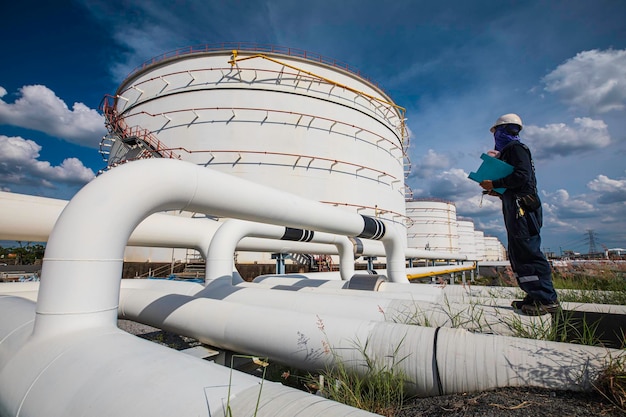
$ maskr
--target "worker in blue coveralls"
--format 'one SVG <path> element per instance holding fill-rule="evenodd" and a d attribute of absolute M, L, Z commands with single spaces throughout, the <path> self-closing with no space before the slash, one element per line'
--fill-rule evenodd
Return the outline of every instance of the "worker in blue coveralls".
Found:
<path fill-rule="evenodd" d="M 542 225 L 542 210 L 536 187 L 536 178 L 531 153 L 527 146 L 520 141 L 519 134 L 523 127 L 521 118 L 516 114 L 511 113 L 500 116 L 489 130 L 494 134 L 495 150 L 488 153 L 513 166 L 513 172 L 504 178 L 481 181 L 480 185 L 489 195 L 497 195 L 501 198 L 503 215 L 508 241 L 508 254 L 511 266 L 520 288 L 527 294 L 523 300 L 512 301 L 512 307 L 527 315 L 555 314 L 560 308 L 556 292 L 553 287 L 551 267 L 541 250 L 540 230 Z M 494 188 L 506 188 L 503 194 L 497 193 Z"/>

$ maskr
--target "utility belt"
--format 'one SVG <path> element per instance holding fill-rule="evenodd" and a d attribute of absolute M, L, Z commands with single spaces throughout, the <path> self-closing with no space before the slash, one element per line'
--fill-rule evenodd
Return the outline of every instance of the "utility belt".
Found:
<path fill-rule="evenodd" d="M 519 215 L 523 216 L 525 211 L 529 212 L 533 212 L 541 207 L 541 202 L 538 195 L 535 193 L 522 196 L 516 195 L 515 200 Z"/>

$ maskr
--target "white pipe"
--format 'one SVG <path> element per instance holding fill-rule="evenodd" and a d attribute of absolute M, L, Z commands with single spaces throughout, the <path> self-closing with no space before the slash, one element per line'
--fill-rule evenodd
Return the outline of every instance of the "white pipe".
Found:
<path fill-rule="evenodd" d="M 459 327 L 477 331 L 506 335 L 512 335 L 515 330 L 510 324 L 515 323 L 519 326 L 536 328 L 551 321 L 541 317 L 519 315 L 509 306 L 502 306 L 487 304 L 453 302 L 445 299 L 438 291 L 428 291 L 431 286 L 423 286 L 424 293 L 398 293 L 351 290 L 337 288 L 293 287 L 277 287 L 273 289 L 253 283 L 242 282 L 232 286 L 232 279 L 229 275 L 221 278 L 211 280 L 205 289 L 193 296 L 198 299 L 204 298 L 239 304 L 257 308 L 278 308 L 294 313 L 331 315 L 354 319 L 434 326 Z M 133 292 L 124 291 L 120 296 L 120 304 L 124 304 L 126 299 Z M 162 297 L 168 297 L 167 291 L 155 291 L 151 293 L 160 293 Z M 409 288 L 414 285 L 398 284 Z M 149 307 L 140 305 L 135 308 Z"/>
<path fill-rule="evenodd" d="M 462 254 L 458 254 L 447 252 L 431 251 L 414 248 L 405 248 L 405 258 L 422 259 L 460 260 L 459 261 L 467 260 L 467 256 Z M 364 254 L 372 256 L 385 256 L 384 248 L 382 248 L 380 242 L 372 240 L 364 240 L 356 238 L 355 241 L 356 245 L 359 249 L 357 253 L 361 252 Z"/>
<path fill-rule="evenodd" d="M 1 358 L 0 392 L 11 392 L 0 403 L 14 415 L 66 415 L 73 408 L 83 415 L 86 408 L 96 403 L 94 394 L 113 405 L 96 409 L 104 415 L 136 415 L 138 410 L 127 405 L 126 398 L 136 399 L 132 389 L 121 399 L 119 395 L 120 380 L 102 380 L 105 375 L 113 375 L 115 379 L 129 369 L 131 378 L 123 378 L 124 383 L 140 383 L 131 377 L 137 377 L 159 380 L 154 373 L 174 379 L 172 384 L 159 384 L 158 394 L 151 385 L 138 388 L 140 394 L 163 398 L 169 395 L 170 403 L 184 403 L 182 415 L 205 415 L 223 404 L 226 388 L 224 374 L 228 370 L 207 372 L 192 364 L 197 371 L 190 372 L 180 355 L 132 337 L 116 328 L 123 249 L 133 229 L 152 212 L 175 208 L 200 211 L 208 208 L 214 214 L 230 216 L 232 212 L 245 218 L 267 220 L 305 227 L 321 224 L 333 233 L 369 233 L 367 219 L 356 215 L 346 215 L 340 210 L 283 193 L 182 162 L 151 160 L 127 164 L 98 178 L 82 189 L 66 207 L 56 223 L 48 241 L 32 335 L 26 340 L 18 343 L 2 334 L 2 341 L 14 345 L 23 343 L 15 355 Z M 189 392 L 188 384 L 179 384 L 175 368 L 204 388 L 200 396 L 195 388 L 192 398 L 179 391 Z M 160 187 L 134 187 L 126 181 L 128 177 L 149 178 Z M 268 204 L 259 204 L 266 198 L 281 203 L 295 213 L 275 210 Z M 234 187 L 251 200 L 235 202 L 226 197 Z M 154 410 L 148 414 L 169 415 L 176 414 L 160 405 Z M 238 396 L 249 391 L 242 381 L 234 379 Z M 91 369 L 94 362 L 104 373 L 98 372 L 95 381 L 86 369 Z M 395 237 L 386 237 L 390 251 L 398 249 Z M 64 390 L 49 390 L 61 379 L 70 381 L 62 384 Z M 346 415 L 349 408 L 341 405 L 336 415 Z M 305 393 L 298 393 L 288 401 L 308 397 Z M 371 415 L 367 413 L 350 409 L 350 414 Z M 158 364 L 145 373 L 147 363 Z M 203 410 L 197 410 L 199 397 Z M 101 395 L 101 390 L 116 398 Z M 325 222 L 315 217 L 320 215 L 326 218 Z M 112 223 L 105 223 L 101 219 L 110 219 Z"/>
<path fill-rule="evenodd" d="M 253 282 L 268 286 L 279 285 L 283 287 L 289 285 L 308 287 L 347 288 L 346 283 L 338 281 L 338 272 L 333 271 L 329 272 L 310 272 L 283 274 L 267 274 L 258 276 L 253 279 Z M 433 276 L 446 274 L 474 269 L 473 264 L 464 263 L 460 264 L 427 267 L 407 268 L 406 271 L 408 277 L 417 275 L 426 276 Z M 377 291 L 383 291 L 419 294 L 438 288 L 444 289 L 445 285 L 426 286 L 422 285 L 408 287 L 391 282 L 383 282 L 380 286 Z M 372 270 L 363 273 L 372 273 L 380 275 L 386 275 L 386 268 Z M 465 292 L 474 287 L 462 285 L 458 285 L 458 291 Z M 495 290 L 501 287 L 486 287 Z M 517 287 L 516 291 L 521 291 Z"/>
<path fill-rule="evenodd" d="M 112 306 L 117 307 L 123 248 L 134 227 L 151 212 L 174 208 L 201 210 L 208 209 L 212 214 L 286 224 L 291 227 L 318 228 L 329 233 L 376 236 L 376 227 L 384 225 L 340 210 L 246 182 L 181 162 L 152 160 L 134 162 L 117 168 L 93 181 L 70 202 L 57 222 L 48 242 L 33 336 L 11 364 L 13 378 L 17 369 L 28 366 L 29 375 L 19 381 L 25 385 L 40 387 L 39 380 L 48 384 L 66 368 L 73 376 L 79 367 L 71 367 L 69 362 L 82 351 L 90 351 L 88 358 L 93 361 L 92 349 L 100 354 L 99 346 L 116 354 L 132 350 L 132 356 L 139 354 L 143 347 L 135 350 L 123 343 L 123 349 L 114 350 L 115 343 L 119 343 Z M 275 356 L 286 360 L 288 356 L 304 356 L 316 364 L 329 359 L 310 358 L 311 353 L 324 353 L 325 339 L 337 343 L 341 360 L 361 366 L 354 356 L 359 353 L 352 343 L 367 342 L 376 347 L 372 353 L 384 358 L 392 354 L 405 337 L 410 349 L 400 352 L 409 356 L 428 351 L 439 335 L 439 349 L 432 348 L 432 355 L 407 361 L 407 373 L 417 385 L 426 387 L 428 395 L 432 389 L 433 363 L 452 362 L 460 357 L 458 340 L 464 341 L 461 347 L 471 346 L 470 355 L 485 354 L 485 367 L 491 369 L 496 362 L 495 376 L 474 383 L 476 367 L 470 366 L 464 374 L 457 369 L 450 375 L 444 372 L 441 387 L 444 391 L 477 386 L 481 389 L 519 384 L 533 385 L 535 380 L 552 387 L 576 388 L 574 377 L 586 384 L 590 377 L 582 371 L 606 365 L 606 361 L 598 357 L 599 348 L 568 347 L 566 353 L 575 359 L 568 365 L 566 378 L 554 383 L 555 374 L 564 374 L 562 367 L 553 365 L 563 359 L 563 352 L 556 355 L 544 354 L 545 350 L 559 351 L 561 345 L 544 342 L 494 339 L 494 336 L 472 335 L 460 330 L 432 329 L 327 316 L 320 322 L 316 315 L 289 314 L 301 331 L 285 326 L 292 340 L 282 345 L 279 337 L 267 337 L 269 331 L 285 325 L 285 310 L 263 309 L 263 321 L 272 326 L 264 328 L 255 322 L 245 323 L 260 308 L 180 295 L 167 295 L 156 292 L 157 299 L 150 301 L 149 310 L 158 315 L 162 324 L 173 325 L 181 331 L 199 316 L 195 306 L 206 306 L 216 326 L 201 325 L 214 335 L 226 332 L 225 343 L 260 343 Z M 159 184 L 158 191 L 130 189 L 124 176 L 147 177 Z M 391 276 L 398 275 L 397 239 L 392 236 L 385 241 Z M 29 365 L 23 359 L 46 346 L 50 350 Z M 112 218 L 118 227 L 90 221 L 87 214 L 97 219 Z M 236 187 L 245 201 L 234 202 L 227 192 Z M 316 329 L 323 334 L 318 340 L 302 339 Z M 145 290 L 135 292 L 144 300 L 152 295 Z M 68 346 L 75 348 L 65 357 L 57 355 L 67 350 Z M 167 367 L 172 367 L 176 360 L 167 358 Z M 513 344 L 524 348 L 520 351 L 510 348 Z M 8 385 L 7 378 L 0 375 L 4 386 Z M 536 376 L 537 369 L 549 374 Z M 142 304 L 128 303 L 125 309 Z M 279 209 L 266 202 L 277 202 Z M 461 357 L 467 367 L 468 357 Z M 400 259 L 404 273 L 404 256 Z M 216 182 L 207 187 L 209 180 Z"/>
<path fill-rule="evenodd" d="M 47 241 L 50 232 L 53 226 L 63 209 L 66 205 L 68 201 L 13 193 L 0 191 L 0 240 L 9 240 L 43 242 Z"/>
<path fill-rule="evenodd" d="M 402 372 L 412 383 L 408 388 L 409 393 L 423 396 L 476 391 L 509 386 L 531 386 L 569 390 L 588 390 L 593 379 L 622 351 L 578 345 L 472 333 L 461 329 L 423 327 L 342 317 L 337 315 L 294 312 L 289 306 L 273 307 L 260 307 L 182 295 L 166 296 L 158 292 L 128 290 L 120 305 L 120 316 L 192 337 L 210 345 L 239 352 L 270 357 L 274 360 L 302 369 L 316 370 L 323 369 L 337 361 L 357 372 L 367 369 L 363 353 L 390 369 L 395 358 L 395 369 Z M 209 325 L 198 317 L 208 317 Z M 250 317 L 262 317 L 261 322 Z"/>
<path fill-rule="evenodd" d="M 229 415 L 225 409 L 228 402 L 233 415 L 254 415 L 268 417 L 293 417 L 292 405 L 297 403 L 299 415 L 314 417 L 321 415 L 340 416 L 373 416 L 374 414 L 347 406 L 275 383 L 264 381 L 262 387 L 260 379 L 214 363 L 202 360 L 136 337 L 111 326 L 93 328 L 82 331 L 43 338 L 32 337 L 35 306 L 32 302 L 16 297 L 0 297 L 0 416 L 34 416 L 61 417 L 87 415 L 94 417 L 179 416 L 201 416 L 212 417 Z"/>
<path fill-rule="evenodd" d="M 287 232 L 286 228 L 274 225 L 270 225 L 235 219 L 231 219 L 226 221 L 215 233 L 206 253 L 206 273 L 205 282 L 224 277 L 231 276 L 234 269 L 234 255 L 238 242 L 246 236 L 252 236 L 282 240 Z M 298 234 L 300 238 L 315 242 L 335 245 L 340 256 L 340 272 L 342 280 L 349 280 L 354 274 L 354 257 L 353 246 L 348 237 L 319 232 L 291 229 L 290 232 Z"/>
<path fill-rule="evenodd" d="M 64 200 L 39 197 L 0 191 L 0 240 L 31 241 L 47 242 L 56 221 L 69 201 Z M 192 218 L 156 213 L 143 220 L 135 229 L 127 242 L 128 246 L 187 248 L 196 249 L 204 256 L 214 233 L 222 223 L 206 218 Z M 239 251 L 298 253 L 337 254 L 336 246 L 317 243 L 280 241 L 271 239 L 245 238 L 236 246 Z"/>
<path fill-rule="evenodd" d="M 55 222 L 69 201 L 0 191 L 0 240 L 30 241 L 43 242 L 47 241 Z M 188 248 L 194 248 L 202 251 L 208 244 L 205 240 L 210 238 L 220 224 L 209 219 L 196 218 L 192 219 L 172 215 L 156 214 L 145 219 L 133 232 L 128 241 L 128 246 L 142 246 Z M 244 238 L 237 249 L 243 251 L 272 251 L 333 254 L 337 253 L 333 246 L 300 242 L 283 242 L 282 246 L 266 239 Z M 413 258 L 455 260 L 464 260 L 467 256 L 442 252 L 437 252 L 406 248 L 406 256 Z M 380 241 L 353 238 L 359 249 L 359 254 L 370 256 L 385 256 L 385 249 Z"/>
<path fill-rule="evenodd" d="M 332 233 L 383 239 L 391 275 L 397 281 L 406 281 L 403 248 L 400 236 L 391 229 L 385 234 L 385 223 L 230 176 L 182 161 L 157 159 L 132 162 L 100 176 L 79 191 L 62 212 L 50 235 L 45 255 L 32 337 L 20 352 L 39 342 L 49 342 L 75 334 L 81 345 L 94 346 L 82 339 L 83 334 L 102 331 L 106 334 L 115 333 L 119 298 L 123 251 L 132 232 L 141 221 L 155 212 L 177 209 L 200 212 L 225 217 L 240 217 L 247 220 L 266 222 Z M 34 373 L 21 379 L 27 384 L 32 384 L 36 374 L 40 375 L 43 369 L 54 369 L 44 375 L 59 375 L 49 355 L 42 355 L 37 362 L 28 368 Z M 127 178 L 148 178 L 159 187 L 137 187 L 135 182 L 129 182 Z M 65 349 L 68 343 L 59 341 L 57 347 Z M 21 362 L 15 358 L 12 363 Z"/>
<path fill-rule="evenodd" d="M 407 282 L 401 236 L 388 227 L 390 233 L 385 233 L 383 222 L 237 178 L 183 161 L 153 159 L 137 161 L 119 167 L 95 179 L 78 192 L 59 217 L 49 238 L 42 269 L 42 279 L 37 307 L 38 319 L 35 325 L 35 332 L 65 330 L 72 326 L 82 327 L 115 322 L 124 248 L 132 232 L 143 219 L 156 212 L 177 209 L 309 229 L 331 233 L 381 238 L 387 250 L 387 262 L 390 279 L 395 282 Z M 138 186 L 127 178 L 148 178 L 159 187 Z M 66 293 L 69 289 L 81 295 L 69 298 Z"/>

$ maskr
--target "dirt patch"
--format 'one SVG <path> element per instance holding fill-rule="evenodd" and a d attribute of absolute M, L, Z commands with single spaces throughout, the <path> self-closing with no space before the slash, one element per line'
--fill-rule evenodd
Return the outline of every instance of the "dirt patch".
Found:
<path fill-rule="evenodd" d="M 523 387 L 525 388 L 505 388 L 477 393 L 457 394 L 415 399 L 405 403 L 403 410 L 393 417 L 433 417 L 437 416 L 456 417 L 480 416 L 485 417 L 550 417 L 554 416 L 563 417 L 625 417 L 626 413 L 620 410 L 596 392 L 588 393 L 549 390 L 545 389 Z"/>

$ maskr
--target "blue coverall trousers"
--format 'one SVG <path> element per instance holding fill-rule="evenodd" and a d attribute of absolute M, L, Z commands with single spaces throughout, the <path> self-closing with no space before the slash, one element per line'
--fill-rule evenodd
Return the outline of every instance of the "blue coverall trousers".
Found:
<path fill-rule="evenodd" d="M 545 304 L 557 302 L 557 294 L 553 287 L 551 266 L 541 250 L 541 242 L 540 231 L 542 224 L 542 212 L 541 207 L 533 212 L 526 211 L 521 214 L 514 198 L 507 198 L 503 195 L 502 204 L 503 212 L 508 242 L 508 253 L 511 266 L 520 287 L 533 301 Z"/>

